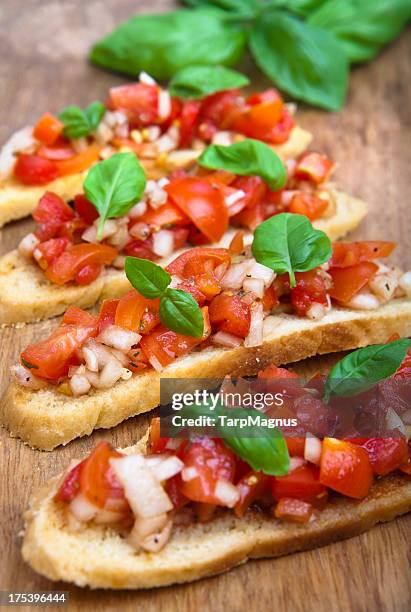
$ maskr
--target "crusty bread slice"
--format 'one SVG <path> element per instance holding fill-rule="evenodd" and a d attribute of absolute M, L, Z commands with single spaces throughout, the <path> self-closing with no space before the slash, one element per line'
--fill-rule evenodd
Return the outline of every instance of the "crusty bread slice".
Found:
<path fill-rule="evenodd" d="M 69 200 L 82 191 L 82 185 L 87 172 L 80 173 L 59 178 L 44 186 L 30 186 L 24 185 L 12 178 L 0 181 L 0 227 L 9 222 L 29 215 L 35 208 L 40 198 L 46 190 L 54 192 L 61 196 L 64 200 Z M 295 125 L 287 142 L 272 147 L 279 155 L 285 159 L 298 156 L 308 147 L 312 140 L 312 135 L 307 131 Z M 149 160 L 143 163 L 148 178 L 157 179 L 168 173 L 167 160 L 162 158 L 161 163 L 157 165 L 154 161 Z"/>
<path fill-rule="evenodd" d="M 68 306 L 73 304 L 83 308 L 91 307 L 100 299 L 111 297 L 119 297 L 131 288 L 123 272 L 111 268 L 90 285 L 82 286 L 73 284 L 58 286 L 48 282 L 43 273 L 36 264 L 19 255 L 17 251 L 13 251 L 0 258 L 0 324 L 11 324 L 19 322 L 31 322 L 56 316 L 64 312 Z M 315 226 L 324 231 L 333 239 L 340 237 L 356 227 L 368 211 L 365 203 L 341 192 L 331 191 L 336 203 L 336 211 L 332 216 L 315 222 Z M 227 247 L 234 232 L 230 230 L 220 243 Z M 176 254 L 160 263 L 164 264 L 176 256 Z M 251 234 L 247 237 L 251 240 Z"/>
<path fill-rule="evenodd" d="M 230 512 L 223 512 L 209 523 L 195 523 L 181 527 L 174 527 L 171 538 L 163 550 L 154 554 L 136 551 L 116 532 L 110 528 L 94 525 L 88 526 L 81 532 L 73 533 L 68 530 L 64 505 L 52 500 L 61 477 L 55 478 L 33 498 L 30 509 L 25 514 L 25 533 L 22 550 L 23 557 L 36 571 L 52 580 L 61 580 L 95 588 L 130 589 L 149 588 L 191 581 L 224 572 L 253 558 L 274 557 L 321 546 L 362 533 L 380 522 L 388 521 L 411 510 L 411 480 L 404 475 L 395 474 L 384 477 L 374 484 L 368 496 L 360 502 L 335 495 L 314 521 L 301 525 L 283 522 L 250 511 L 241 520 Z M 126 452 L 144 451 L 141 441 L 135 448 L 128 448 Z"/>
<path fill-rule="evenodd" d="M 178 359 L 161 373 L 161 378 L 201 378 L 218 379 L 228 374 L 239 375 L 253 375 L 271 363 L 278 365 L 299 361 L 311 356 L 358 348 L 366 345 L 385 342 L 390 335 L 397 333 L 401 336 L 411 336 L 411 299 L 400 298 L 392 301 L 373 311 L 357 311 L 335 307 L 321 320 L 317 322 L 287 314 L 267 317 L 264 323 L 264 341 L 262 346 L 253 348 L 240 347 L 229 349 L 210 347 Z M 68 397 L 55 391 L 51 386 L 34 392 L 13 382 L 9 387 L 1 403 L 0 412 L 0 421 L 10 432 L 12 436 L 19 437 L 30 446 L 44 450 L 50 450 L 77 437 L 90 434 L 95 428 L 110 428 L 130 417 L 151 410 L 160 403 L 160 373 L 151 370 L 117 383 L 108 390 L 96 390 L 78 398 Z"/>

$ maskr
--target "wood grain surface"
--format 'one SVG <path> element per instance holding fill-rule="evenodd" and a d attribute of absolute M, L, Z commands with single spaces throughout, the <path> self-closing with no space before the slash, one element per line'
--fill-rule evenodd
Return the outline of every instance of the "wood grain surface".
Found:
<path fill-rule="evenodd" d="M 25 591 L 59 589 L 70 590 L 70 610 L 114 609 L 175 610 L 245 611 L 249 609 L 307 611 L 404 611 L 410 609 L 410 515 L 376 528 L 364 535 L 320 549 L 273 560 L 253 561 L 227 574 L 190 585 L 165 588 L 148 592 L 108 592 L 83 590 L 61 584 L 56 585 L 38 576 L 23 563 L 20 554 L 22 515 L 31 493 L 68 463 L 70 458 L 83 456 L 100 438 L 109 439 L 116 447 L 131 444 L 144 430 L 149 417 L 139 416 L 110 431 L 97 432 L 52 453 L 34 451 L 0 431 L 0 451 L 2 471 L 1 492 L 1 541 L 0 590 Z M 300 123 L 315 134 L 314 146 L 338 161 L 337 182 L 343 189 L 367 200 L 371 206 L 371 213 L 356 233 L 356 237 L 395 240 L 400 243 L 395 257 L 404 267 L 411 268 L 410 238 L 411 234 L 410 196 L 411 138 L 411 31 L 407 31 L 372 64 L 354 70 L 351 77 L 349 98 L 343 111 L 335 115 L 301 107 L 299 114 Z M 86 56 L 90 44 L 137 10 L 150 12 L 166 10 L 175 4 L 165 0 L 2 0 L 0 4 L 0 143 L 16 129 L 32 122 L 45 110 L 56 111 L 69 103 L 85 104 L 105 96 L 108 87 L 126 79 L 98 70 L 87 63 Z M 0 394 L 7 384 L 9 366 L 27 343 L 43 335 L 56 325 L 55 321 L 0 331 L 1 354 Z M 32 226 L 29 219 L 9 225 L 0 232 L 0 254 L 9 251 Z M 253 67 L 247 64 L 246 69 L 254 76 Z"/>

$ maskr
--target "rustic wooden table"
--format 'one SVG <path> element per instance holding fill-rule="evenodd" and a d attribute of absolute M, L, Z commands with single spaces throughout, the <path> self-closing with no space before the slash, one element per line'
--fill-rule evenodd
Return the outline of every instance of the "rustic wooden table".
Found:
<path fill-rule="evenodd" d="M 147 610 L 245 610 L 251 607 L 262 609 L 334 611 L 339 610 L 372 611 L 378 610 L 405 611 L 410 605 L 409 545 L 411 517 L 404 517 L 356 538 L 320 549 L 273 560 L 251 562 L 227 574 L 190 585 L 173 587 L 147 592 L 95 592 L 54 584 L 36 575 L 21 559 L 19 531 L 22 527 L 22 513 L 32 492 L 67 464 L 70 458 L 83 456 L 99 439 L 105 438 L 122 447 L 132 443 L 145 428 L 148 418 L 141 415 L 110 431 L 99 432 L 52 453 L 34 452 L 1 430 L 0 447 L 2 471 L 1 498 L 1 530 L 2 554 L 0 588 L 20 591 L 70 589 L 72 610 L 113 609 L 132 610 L 138 605 Z M 411 34 L 409 30 L 373 63 L 352 71 L 348 103 L 340 114 L 331 114 L 302 108 L 299 114 L 299 121 L 316 135 L 314 145 L 338 161 L 337 181 L 342 188 L 368 201 L 372 205 L 370 214 L 355 236 L 399 241 L 396 260 L 410 269 L 411 217 L 409 213 L 411 150 Z M 0 83 L 0 143 L 17 128 L 32 122 L 45 110 L 57 111 L 68 103 L 85 104 L 99 98 L 104 99 L 108 87 L 126 80 L 91 67 L 85 59 L 90 44 L 137 10 L 152 12 L 166 10 L 175 4 L 170 0 L 87 0 L 19 0 L 2 0 L 0 8 Z M 0 372 L 0 395 L 7 384 L 9 367 L 27 342 L 40 337 L 57 324 L 55 320 L 18 329 L 0 329 L 2 368 Z M 0 255 L 10 250 L 31 227 L 29 219 L 9 225 L 0 232 Z"/>

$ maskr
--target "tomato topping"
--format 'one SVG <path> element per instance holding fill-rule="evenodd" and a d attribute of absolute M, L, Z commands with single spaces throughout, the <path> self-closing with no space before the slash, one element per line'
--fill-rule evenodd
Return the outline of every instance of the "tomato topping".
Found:
<path fill-rule="evenodd" d="M 189 100 L 184 102 L 179 117 L 180 138 L 179 145 L 181 148 L 188 147 L 195 136 L 201 105 L 201 100 Z"/>
<path fill-rule="evenodd" d="M 149 238 L 143 241 L 140 240 L 136 240 L 127 244 L 124 249 L 125 254 L 131 256 L 149 260 L 154 261 L 159 258 L 152 250 L 153 245 L 153 241 L 151 235 Z"/>
<path fill-rule="evenodd" d="M 305 437 L 286 437 L 285 439 L 288 450 L 290 456 L 295 456 L 304 457 L 305 443 Z"/>
<path fill-rule="evenodd" d="M 357 499 L 363 499 L 368 493 L 372 484 L 373 474 L 369 458 L 367 452 L 361 447 L 346 441 L 338 440 L 334 438 L 325 438 L 323 443 L 320 467 L 320 482 L 324 485 L 344 495 Z"/>
<path fill-rule="evenodd" d="M 228 263 L 231 259 L 230 255 L 227 249 L 223 248 L 201 247 L 196 247 L 184 252 L 171 262 L 166 269 L 170 274 L 185 278 L 210 271 L 219 265 L 226 262 Z M 211 268 L 207 269 L 209 265 Z"/>
<path fill-rule="evenodd" d="M 85 150 L 77 154 L 70 158 L 54 162 L 58 169 L 59 176 L 63 176 L 79 173 L 88 169 L 91 165 L 99 160 L 99 156 L 100 148 L 96 145 L 93 144 L 88 146 Z"/>
<path fill-rule="evenodd" d="M 262 301 L 264 311 L 271 311 L 274 307 L 279 305 L 279 299 L 276 293 L 275 289 L 273 285 L 271 285 L 265 290 L 264 295 Z"/>
<path fill-rule="evenodd" d="M 229 246 L 229 250 L 230 254 L 235 255 L 241 254 L 244 249 L 244 231 L 242 230 L 238 230 L 234 235 L 231 241 Z"/>
<path fill-rule="evenodd" d="M 327 289 L 323 277 L 319 275 L 317 270 L 315 269 L 307 272 L 297 273 L 295 274 L 296 280 L 296 287 L 290 290 L 292 304 L 298 316 L 305 316 L 307 312 L 314 302 L 321 304 L 326 307 L 328 306 L 327 295 Z"/>
<path fill-rule="evenodd" d="M 102 271 L 103 267 L 101 264 L 95 263 L 91 263 L 81 267 L 76 274 L 74 280 L 76 284 L 81 285 L 87 285 L 95 281 L 100 275 Z"/>
<path fill-rule="evenodd" d="M 74 213 L 72 209 L 61 197 L 54 193 L 46 191 L 39 201 L 32 215 L 34 219 L 39 225 L 44 226 L 50 225 L 56 231 L 61 224 L 74 218 Z"/>
<path fill-rule="evenodd" d="M 23 183 L 29 185 L 44 185 L 56 179 L 60 174 L 59 169 L 56 164 L 57 163 L 36 155 L 20 154 L 17 158 L 14 168 L 14 176 Z"/>
<path fill-rule="evenodd" d="M 185 225 L 190 222 L 188 218 L 177 206 L 170 202 L 167 203 L 155 209 L 149 207 L 146 213 L 137 219 L 136 222 L 143 222 L 161 227 L 167 225 Z"/>
<path fill-rule="evenodd" d="M 204 319 L 204 332 L 202 338 L 196 338 L 189 336 L 182 335 L 170 330 L 160 324 L 151 334 L 143 336 L 140 342 L 140 346 L 148 361 L 158 369 L 159 365 L 163 367 L 167 366 L 176 358 L 187 354 L 191 349 L 200 344 L 209 336 L 211 331 L 209 323 L 207 307 L 203 307 L 202 311 Z"/>
<path fill-rule="evenodd" d="M 215 188 L 208 182 L 198 178 L 192 177 L 177 179 L 165 186 L 165 189 L 174 202 L 191 220 L 198 229 L 211 241 L 215 242 L 221 239 L 228 228 L 228 210 L 221 192 L 219 189 Z"/>
<path fill-rule="evenodd" d="M 117 255 L 116 249 L 107 245 L 99 244 L 91 244 L 81 243 L 73 246 L 58 257 L 46 271 L 46 275 L 49 280 L 59 285 L 75 280 L 80 270 L 86 266 L 93 265 L 110 265 Z"/>
<path fill-rule="evenodd" d="M 178 284 L 177 289 L 182 290 L 186 292 L 191 294 L 198 304 L 201 306 L 206 302 L 206 298 L 205 294 L 201 292 L 196 283 L 191 279 L 190 279 Z"/>
<path fill-rule="evenodd" d="M 89 326 L 95 328 L 98 324 L 98 320 L 95 316 L 80 308 L 75 306 L 70 306 L 66 311 L 63 316 L 62 323 L 66 325 Z"/>
<path fill-rule="evenodd" d="M 158 105 L 159 87 L 139 82 L 111 88 L 109 93 L 108 108 L 120 110 L 127 115 L 129 122 L 137 127 L 141 127 L 151 125 L 159 122 Z"/>
<path fill-rule="evenodd" d="M 407 461 L 401 466 L 400 465 L 400 470 L 404 473 L 410 476 L 411 476 L 411 456 L 410 449 L 409 449 Z"/>
<path fill-rule="evenodd" d="M 212 273 L 203 273 L 195 277 L 195 282 L 197 287 L 201 293 L 205 295 L 208 300 L 210 300 L 221 292 L 221 288 L 220 284 L 216 278 Z"/>
<path fill-rule="evenodd" d="M 89 501 L 100 508 L 105 508 L 107 504 L 108 500 L 116 499 L 120 502 L 119 507 L 128 507 L 124 495 L 124 489 L 116 479 L 109 462 L 113 458 L 119 458 L 124 455 L 113 449 L 109 442 L 101 441 L 94 449 L 84 462 L 80 475 L 80 487 L 83 494 Z"/>
<path fill-rule="evenodd" d="M 187 468 L 196 468 L 198 476 L 186 482 L 182 481 L 180 490 L 186 497 L 192 501 L 221 505 L 221 501 L 215 496 L 215 489 L 217 481 L 221 479 L 232 481 L 234 477 L 236 460 L 234 453 L 224 445 L 222 441 L 218 439 L 206 438 L 196 439 L 187 445 L 181 457 Z"/>
<path fill-rule="evenodd" d="M 64 127 L 63 123 L 60 120 L 50 113 L 45 113 L 38 121 L 35 126 L 33 130 L 33 136 L 45 145 L 52 145 L 57 139 L 62 132 Z"/>
<path fill-rule="evenodd" d="M 234 511 L 237 517 L 243 517 L 248 508 L 251 504 L 265 495 L 269 492 L 269 487 L 271 479 L 268 475 L 251 470 L 240 479 L 236 486 L 238 488 L 240 495 L 239 501 L 235 504 Z"/>
<path fill-rule="evenodd" d="M 140 323 L 144 312 L 149 305 L 152 306 L 155 300 L 150 300 L 144 297 L 135 290 L 133 289 L 120 299 L 115 312 L 115 325 L 134 331 L 139 331 Z"/>
<path fill-rule="evenodd" d="M 93 204 L 82 194 L 77 194 L 74 199 L 74 207 L 78 215 L 89 225 L 90 225 L 99 217 L 99 213 Z"/>
<path fill-rule="evenodd" d="M 296 166 L 295 173 L 296 178 L 304 180 L 309 180 L 317 185 L 327 180 L 334 165 L 332 161 L 328 159 L 325 155 L 315 152 L 307 152 L 302 155 Z"/>
<path fill-rule="evenodd" d="M 312 505 L 302 500 L 291 498 L 282 498 L 277 505 L 274 512 L 276 518 L 290 521 L 298 523 L 307 523 L 311 518 L 313 511 Z"/>
<path fill-rule="evenodd" d="M 312 221 L 321 217 L 328 207 L 328 203 L 326 200 L 322 199 L 315 195 L 301 192 L 294 195 L 291 200 L 289 207 L 289 212 L 304 215 Z"/>
<path fill-rule="evenodd" d="M 244 101 L 241 96 L 240 91 L 235 89 L 214 93 L 204 98 L 201 109 L 200 120 L 200 124 L 199 128 L 201 137 L 209 136 L 210 139 L 217 129 L 228 129 L 231 125 L 234 118 L 244 107 Z"/>
<path fill-rule="evenodd" d="M 109 299 L 103 301 L 100 311 L 98 319 L 98 333 L 100 333 L 108 326 L 114 324 L 115 320 L 116 311 L 119 301 L 118 299 Z"/>
<path fill-rule="evenodd" d="M 332 268 L 328 271 L 331 276 L 333 281 L 333 285 L 329 290 L 330 297 L 342 303 L 347 303 L 374 277 L 378 270 L 378 266 L 372 262 L 365 261 L 351 267 L 343 268 Z"/>
<path fill-rule="evenodd" d="M 37 262 L 39 263 L 40 267 L 43 267 L 42 263 L 45 262 L 46 265 L 44 267 L 51 264 L 54 260 L 64 252 L 69 242 L 68 238 L 64 237 L 58 238 L 53 238 L 41 243 L 36 247 L 36 251 L 41 252 L 41 260 Z"/>
<path fill-rule="evenodd" d="M 175 510 L 177 510 L 185 506 L 190 501 L 181 491 L 181 475 L 177 474 L 171 478 L 166 481 L 165 486 L 165 490 L 171 501 Z"/>
<path fill-rule="evenodd" d="M 232 334 L 238 337 L 245 338 L 249 332 L 251 316 L 249 305 L 242 301 L 240 297 L 236 295 L 232 295 L 228 293 L 221 293 L 214 298 L 211 302 L 209 308 L 210 321 L 212 325 L 216 325 L 221 330 Z"/>
<path fill-rule="evenodd" d="M 290 379 L 290 378 L 294 379 L 299 378 L 297 374 L 285 368 L 279 367 L 273 364 L 271 364 L 264 369 L 259 371 L 258 376 L 259 379 Z"/>
<path fill-rule="evenodd" d="M 80 475 L 85 461 L 82 461 L 72 468 L 65 477 L 58 490 L 54 497 L 55 500 L 58 501 L 68 502 L 72 501 L 79 491 L 80 489 Z"/>
<path fill-rule="evenodd" d="M 282 119 L 283 113 L 283 102 L 278 92 L 272 89 L 260 94 L 255 94 L 249 97 L 247 101 L 251 106 L 241 115 L 236 118 L 231 127 L 235 130 L 249 137 L 271 142 L 271 131 L 278 123 Z"/>
<path fill-rule="evenodd" d="M 62 139 L 58 139 L 54 145 L 50 146 L 40 146 L 36 154 L 51 161 L 60 161 L 65 160 L 71 158 L 77 154 L 69 142 L 67 142 Z"/>
<path fill-rule="evenodd" d="M 237 190 L 241 190 L 245 192 L 245 208 L 253 208 L 260 204 L 261 204 L 268 192 L 268 188 L 265 182 L 259 177 L 254 176 L 248 177 L 242 177 L 240 176 L 235 179 L 231 186 Z"/>
<path fill-rule="evenodd" d="M 362 241 L 349 243 L 339 242 L 333 243 L 333 253 L 332 258 L 329 263 L 331 268 L 344 268 L 353 266 L 359 263 L 377 258 L 387 257 L 391 254 L 397 244 L 393 242 L 375 241 Z"/>
<path fill-rule="evenodd" d="M 272 482 L 272 492 L 274 499 L 279 500 L 285 497 L 302 500 L 309 503 L 316 504 L 323 502 L 327 495 L 327 491 L 326 486 L 320 482 L 320 473 L 318 468 L 312 465 L 304 465 L 294 470 L 287 475 L 279 477 L 275 477 Z"/>
<path fill-rule="evenodd" d="M 380 476 L 383 476 L 396 469 L 400 468 L 408 460 L 408 449 L 407 440 L 403 437 L 397 437 L 393 438 L 372 438 L 360 443 L 361 447 L 366 450 L 374 473 Z"/>

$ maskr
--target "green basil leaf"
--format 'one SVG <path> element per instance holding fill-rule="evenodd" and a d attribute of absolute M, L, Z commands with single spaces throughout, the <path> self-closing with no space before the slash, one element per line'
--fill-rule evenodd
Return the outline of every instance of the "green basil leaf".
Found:
<path fill-rule="evenodd" d="M 184 9 L 157 15 L 137 15 L 122 24 L 110 34 L 96 44 L 91 51 L 90 59 L 95 63 L 107 68 L 135 76 L 143 70 L 159 80 L 168 78 L 184 67 L 193 64 L 221 65 L 232 66 L 237 64 L 243 55 L 246 37 L 241 26 L 225 21 L 223 12 L 214 8 L 194 10 Z"/>
<path fill-rule="evenodd" d="M 287 446 L 281 431 L 277 428 L 269 429 L 261 425 L 252 425 L 252 437 L 244 437 L 243 429 L 239 429 L 239 436 L 232 436 L 233 428 L 230 427 L 219 426 L 221 438 L 225 445 L 232 449 L 235 454 L 247 462 L 254 470 L 263 472 L 268 475 L 279 476 L 286 475 L 289 470 L 289 456 Z M 258 415 L 261 420 L 264 420 L 264 415 L 255 410 L 237 409 L 225 412 L 230 417 L 245 418 Z"/>
<path fill-rule="evenodd" d="M 251 18 L 261 6 L 259 0 L 184 0 L 185 4 L 194 8 L 214 6 L 230 12 L 242 15 L 249 15 Z"/>
<path fill-rule="evenodd" d="M 202 337 L 204 330 L 204 320 L 202 312 L 192 295 L 184 291 L 175 289 L 168 288 L 165 292 L 160 301 L 160 318 L 163 324 L 169 329 L 181 334 L 198 338 Z"/>
<path fill-rule="evenodd" d="M 304 272 L 312 269 L 328 261 L 332 255 L 332 248 L 331 241 L 324 232 L 314 229 L 308 218 L 302 215 L 287 213 L 281 213 L 270 218 L 262 223 L 256 228 L 252 245 L 252 254 L 258 262 L 272 269 L 278 274 L 289 273 L 291 287 L 296 287 L 294 272 Z"/>
<path fill-rule="evenodd" d="M 216 92 L 224 90 L 243 87 L 249 84 L 249 79 L 240 73 L 222 66 L 216 67 L 202 65 L 190 66 L 184 68 L 174 75 L 169 84 L 170 95 L 191 99 L 201 98 Z"/>
<path fill-rule="evenodd" d="M 221 169 L 238 175 L 247 176 L 260 176 L 269 186 L 273 190 L 277 190 L 284 186 L 286 182 L 287 176 L 283 162 L 275 152 L 267 145 L 260 141 L 250 139 L 246 139 L 237 143 L 228 146 L 214 145 L 209 146 L 201 155 L 198 160 L 198 164 L 209 169 Z"/>
<path fill-rule="evenodd" d="M 398 35 L 411 17 L 411 0 L 327 0 L 309 17 L 308 22 L 312 25 L 323 28 L 332 33 L 338 38 L 350 62 L 361 62 L 370 60 L 379 52 L 381 48 Z"/>
<path fill-rule="evenodd" d="M 160 266 L 148 260 L 129 256 L 125 260 L 125 272 L 128 279 L 132 285 L 140 294 L 149 299 L 153 299 L 161 296 L 168 286 L 171 280 L 171 276 Z"/>
<path fill-rule="evenodd" d="M 79 107 L 74 105 L 67 107 L 59 113 L 59 119 L 63 122 L 64 126 L 63 132 L 66 137 L 70 139 L 75 139 L 87 136 L 97 128 L 106 110 L 104 105 L 100 102 L 96 101 L 83 110 Z"/>
<path fill-rule="evenodd" d="M 286 0 L 279 2 L 279 6 L 280 6 L 300 15 L 303 17 L 306 17 L 323 4 L 325 0 Z"/>
<path fill-rule="evenodd" d="M 98 238 L 100 239 L 106 219 L 122 216 L 140 199 L 145 187 L 146 181 L 144 171 L 136 157 L 133 153 L 118 153 L 97 164 L 90 169 L 83 185 L 86 197 L 94 204 L 100 215 Z"/>
<path fill-rule="evenodd" d="M 344 103 L 348 80 L 348 61 L 339 42 L 332 33 L 308 24 L 287 13 L 278 11 L 266 11 L 260 15 L 250 33 L 249 43 L 255 61 L 262 71 L 282 89 L 294 97 L 329 110 L 339 110 Z"/>
<path fill-rule="evenodd" d="M 392 375 L 400 366 L 411 344 L 411 340 L 404 338 L 386 344 L 374 345 L 359 349 L 347 355 L 332 368 L 327 377 L 324 396 L 326 401 L 333 395 L 342 396 L 352 396 L 367 390 L 372 387 L 378 382 Z"/>

